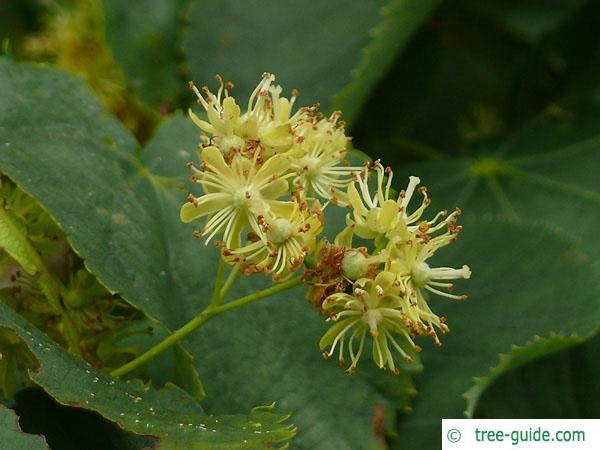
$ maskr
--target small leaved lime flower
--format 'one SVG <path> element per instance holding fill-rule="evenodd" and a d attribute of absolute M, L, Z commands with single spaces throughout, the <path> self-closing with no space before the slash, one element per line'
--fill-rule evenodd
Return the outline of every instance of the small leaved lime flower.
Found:
<path fill-rule="evenodd" d="M 216 76 L 221 86 L 216 96 L 207 87 L 203 87 L 204 97 L 192 82 L 190 86 L 196 94 L 199 102 L 207 112 L 208 122 L 201 120 L 191 109 L 187 110 L 193 122 L 203 131 L 207 133 L 212 137 L 215 144 L 226 154 L 233 150 L 242 151 L 245 147 L 245 142 L 243 138 L 236 134 L 241 124 L 240 117 L 241 111 L 234 98 L 228 95 L 228 88 L 234 87 L 230 84 L 225 84 L 220 76 Z"/>
<path fill-rule="evenodd" d="M 369 183 L 369 166 L 365 166 L 357 180 L 348 186 L 348 198 L 353 211 L 347 218 L 347 227 L 336 237 L 336 244 L 344 246 L 345 252 L 339 261 L 340 273 L 348 280 L 361 276 L 349 291 L 348 285 L 326 297 L 320 306 L 323 312 L 330 311 L 337 322 L 321 341 L 322 349 L 330 345 L 329 356 L 340 344 L 340 361 L 344 359 L 345 335 L 350 332 L 348 347 L 352 362 L 349 370 L 354 371 L 363 347 L 364 323 L 369 323 L 371 333 L 374 337 L 373 355 L 377 365 L 395 370 L 391 356 L 383 347 L 389 343 L 405 357 L 407 349 L 391 339 L 395 333 L 404 337 L 408 348 L 417 349 L 412 339 L 418 336 L 431 336 L 437 345 L 441 345 L 437 332 L 445 333 L 449 330 L 444 318 L 435 314 L 428 305 L 429 294 L 435 294 L 462 300 L 467 296 L 452 294 L 453 285 L 449 280 L 470 278 L 470 269 L 465 265 L 458 269 L 447 267 L 432 268 L 428 262 L 437 250 L 455 241 L 462 228 L 455 223 L 460 213 L 458 209 L 449 215 L 446 211 L 439 212 L 432 220 L 424 220 L 423 216 L 430 203 L 426 188 L 418 186 L 420 179 L 410 176 L 408 187 L 395 196 L 391 187 L 393 172 L 376 161 L 372 166 L 377 176 L 373 195 Z M 353 235 L 372 241 L 372 255 L 352 249 Z M 423 196 L 421 202 L 412 212 L 409 207 L 416 191 Z M 381 338 L 380 324 L 388 327 Z M 361 343 L 355 348 L 356 338 Z M 359 317 L 357 311 L 364 311 Z"/>
<path fill-rule="evenodd" d="M 201 119 L 189 109 L 189 115 L 197 126 L 206 134 L 203 138 L 204 142 L 214 144 L 225 154 L 232 152 L 253 153 L 257 145 L 268 156 L 289 150 L 294 141 L 294 134 L 293 129 L 310 118 L 311 108 L 301 108 L 295 114 L 291 114 L 297 94 L 294 92 L 290 100 L 280 96 L 282 88 L 272 84 L 275 78 L 272 74 L 265 73 L 249 99 L 246 113 L 241 114 L 241 109 L 233 97 L 229 96 L 229 91 L 234 85 L 230 83 L 224 83 L 221 77 L 217 76 L 220 85 L 219 92 L 215 95 L 205 86 L 200 92 L 192 82 L 190 85 L 198 97 L 198 101 L 207 112 L 208 122 Z"/>
<path fill-rule="evenodd" d="M 325 334 L 319 343 L 322 350 L 329 348 L 324 354 L 327 358 L 338 351 L 340 365 L 345 365 L 345 355 L 350 356 L 350 365 L 347 370 L 350 374 L 355 371 L 359 360 L 363 353 L 367 334 L 372 338 L 372 356 L 376 365 L 382 369 L 388 367 L 394 374 L 398 373 L 392 352 L 396 351 L 408 362 L 412 361 L 410 351 L 421 351 L 411 337 L 411 330 L 407 324 L 405 313 L 407 306 L 402 283 L 397 280 L 394 274 L 382 270 L 374 279 L 364 278 L 357 280 L 352 287 L 352 293 L 335 293 L 326 298 L 322 305 L 323 310 L 330 313 L 330 319 L 336 322 Z"/>
<path fill-rule="evenodd" d="M 292 169 L 297 173 L 293 181 L 295 185 L 304 187 L 307 191 L 307 195 L 311 196 L 315 194 L 334 203 L 338 203 L 342 206 L 347 204 L 346 189 L 354 176 L 361 171 L 361 167 L 350 167 L 346 159 L 349 138 L 345 136 L 343 124 L 338 123 L 340 112 L 335 112 L 328 118 L 323 118 L 313 123 L 306 123 L 298 128 L 296 143 L 289 153 L 292 158 Z"/>
<path fill-rule="evenodd" d="M 391 233 L 405 230 L 408 224 L 414 222 L 419 217 L 429 200 L 425 200 L 422 206 L 412 214 L 408 215 L 406 209 L 419 182 L 419 178 L 411 176 L 406 191 L 401 191 L 397 200 L 391 198 L 391 186 L 393 174 L 390 168 L 384 168 L 378 160 L 373 165 L 377 175 L 376 192 L 372 195 L 369 191 L 369 165 L 365 166 L 359 176 L 357 182 L 360 192 L 356 187 L 355 183 L 351 183 L 348 188 L 348 195 L 350 204 L 353 210 L 352 218 L 348 218 L 349 225 L 357 236 L 366 239 L 372 239 L 384 237 L 388 238 Z"/>
<path fill-rule="evenodd" d="M 388 247 L 391 256 L 385 268 L 394 274 L 406 285 L 409 298 L 412 307 L 407 316 L 418 329 L 414 332 L 422 335 L 421 327 L 434 338 L 436 344 L 441 345 L 434 329 L 438 329 L 443 333 L 447 332 L 448 328 L 444 323 L 444 319 L 439 317 L 432 312 L 427 303 L 428 293 L 439 295 L 452 299 L 459 300 L 467 299 L 467 295 L 458 295 L 451 293 L 454 287 L 449 280 L 470 278 L 471 272 L 468 266 L 464 265 L 459 269 L 447 267 L 432 268 L 426 261 L 439 249 L 455 241 L 458 234 L 462 228 L 456 225 L 456 218 L 461 211 L 457 210 L 446 217 L 446 212 L 439 213 L 432 221 L 421 221 L 416 228 L 392 238 Z"/>
<path fill-rule="evenodd" d="M 256 155 L 254 159 L 249 159 L 240 154 L 235 154 L 229 166 L 219 149 L 209 145 L 202 150 L 202 170 L 196 168 L 194 178 L 201 185 L 206 193 L 199 197 L 191 196 L 181 209 L 181 220 L 185 223 L 204 216 L 209 216 L 200 235 L 207 236 L 207 244 L 217 233 L 222 233 L 225 246 L 229 248 L 238 248 L 241 243 L 241 234 L 247 226 L 262 239 L 266 239 L 265 233 L 258 222 L 258 217 L 271 213 L 278 215 L 287 213 L 293 206 L 292 202 L 277 200 L 289 191 L 286 179 L 292 174 L 282 175 L 289 166 L 289 158 L 284 155 L 275 155 L 262 164 L 258 163 Z"/>
<path fill-rule="evenodd" d="M 294 207 L 287 216 L 273 216 L 269 214 L 259 217 L 259 224 L 264 232 L 265 240 L 258 239 L 238 249 L 227 249 L 223 252 L 226 258 L 234 262 L 242 262 L 244 273 L 265 272 L 270 273 L 277 280 L 289 275 L 297 269 L 303 262 L 307 254 L 314 249 L 316 242 L 316 237 L 323 229 L 323 215 L 319 204 L 311 210 L 305 202 L 298 203 L 294 202 Z"/>

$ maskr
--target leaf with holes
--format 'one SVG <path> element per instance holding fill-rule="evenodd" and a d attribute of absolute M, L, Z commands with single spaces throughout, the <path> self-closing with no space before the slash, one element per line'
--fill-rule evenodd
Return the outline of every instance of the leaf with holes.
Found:
<path fill-rule="evenodd" d="M 284 443 L 294 435 L 294 426 L 283 423 L 289 416 L 272 413 L 272 407 L 256 408 L 248 415 L 207 416 L 195 400 L 172 385 L 158 391 L 144 387 L 140 381 L 131 382 L 115 379 L 67 353 L 44 334 L 28 323 L 6 306 L 0 304 L 0 325 L 11 329 L 21 337 L 39 362 L 39 370 L 29 372 L 32 380 L 62 404 L 91 410 L 116 423 L 124 429 L 139 434 L 157 437 L 161 450 L 255 448 Z"/>

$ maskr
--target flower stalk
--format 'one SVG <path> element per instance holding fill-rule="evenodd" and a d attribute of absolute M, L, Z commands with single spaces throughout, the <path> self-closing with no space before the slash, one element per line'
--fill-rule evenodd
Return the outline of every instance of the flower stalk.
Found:
<path fill-rule="evenodd" d="M 148 363 L 209 321 L 213 318 L 223 313 L 227 312 L 256 301 L 279 293 L 292 288 L 300 284 L 302 280 L 301 277 L 296 277 L 266 289 L 236 299 L 221 305 L 210 305 L 202 311 L 194 318 L 160 342 L 133 360 L 111 372 L 111 376 L 119 377 L 128 373 Z"/>

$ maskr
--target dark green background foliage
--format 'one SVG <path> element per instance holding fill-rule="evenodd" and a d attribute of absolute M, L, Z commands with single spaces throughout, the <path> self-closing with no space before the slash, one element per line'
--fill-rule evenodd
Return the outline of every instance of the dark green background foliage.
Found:
<path fill-rule="evenodd" d="M 332 361 L 323 361 L 316 344 L 327 326 L 307 301 L 302 287 L 218 318 L 184 341 L 173 359 L 162 360 L 149 369 L 149 375 L 176 370 L 194 381 L 185 384 L 175 376 L 155 376 L 156 387 L 172 379 L 180 386 L 145 389 L 139 381 L 116 381 L 72 356 L 13 311 L 0 303 L 0 327 L 12 329 L 32 351 L 39 366 L 29 374 L 34 384 L 0 407 L 0 448 L 68 450 L 72 448 L 135 449 L 255 448 L 284 445 L 296 433 L 289 446 L 301 449 L 392 449 L 429 450 L 439 447 L 441 418 L 598 417 L 600 400 L 598 323 L 600 319 L 600 247 L 597 229 L 600 222 L 600 73 L 600 6 L 597 1 L 477 0 L 331 0 L 308 5 L 293 1 L 165 0 L 58 2 L 8 0 L 0 3 L 0 37 L 4 41 L 0 69 L 0 171 L 40 202 L 64 230 L 72 247 L 102 284 L 141 311 L 161 334 L 185 324 L 209 301 L 218 253 L 190 237 L 193 227 L 180 224 L 177 210 L 191 188 L 184 165 L 194 156 L 199 133 L 184 113 L 194 98 L 185 88 L 187 79 L 213 86 L 215 72 L 236 83 L 233 94 L 243 100 L 265 70 L 274 72 L 287 93 L 298 87 L 300 105 L 320 102 L 323 110 L 343 109 L 354 147 L 394 168 L 395 187 L 401 189 L 409 175 L 418 175 L 429 190 L 434 210 L 462 207 L 465 232 L 435 262 L 470 265 L 474 276 L 459 287 L 470 295 L 466 304 L 434 299 L 433 310 L 446 317 L 453 332 L 444 336 L 441 350 L 423 341 L 422 366 L 406 367 L 397 378 L 362 365 L 357 375 L 348 378 Z M 80 46 L 77 37 L 55 42 L 53 64 L 42 66 L 30 50 L 55 14 L 88 8 L 103 28 L 96 42 L 115 74 L 62 71 L 60 55 Z M 111 109 L 112 84 L 119 84 L 141 116 L 121 122 L 122 112 Z M 267 285 L 266 278 L 241 278 L 230 296 L 239 297 Z M 208 396 L 199 404 L 196 400 L 201 390 L 198 372 Z M 338 214 L 328 226 L 341 228 L 344 219 Z M 277 402 L 275 408 L 253 408 Z"/>

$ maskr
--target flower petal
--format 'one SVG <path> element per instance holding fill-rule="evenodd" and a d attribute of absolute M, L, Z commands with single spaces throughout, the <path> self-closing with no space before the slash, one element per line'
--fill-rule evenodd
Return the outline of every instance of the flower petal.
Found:
<path fill-rule="evenodd" d="M 208 165 L 210 169 L 226 179 L 232 180 L 233 176 L 233 172 L 227 165 L 225 162 L 222 154 L 218 148 L 214 146 L 208 146 L 203 149 L 201 154 L 201 158 L 204 163 Z"/>
<path fill-rule="evenodd" d="M 214 133 L 214 128 L 210 123 L 200 119 L 192 110 L 190 107 L 188 110 L 188 114 L 191 119 L 195 125 L 199 127 L 202 130 L 208 133 Z"/>
<path fill-rule="evenodd" d="M 187 202 L 181 207 L 180 216 L 182 222 L 188 223 L 200 217 L 211 214 L 228 206 L 231 202 L 231 197 L 229 194 L 219 193 L 217 194 L 208 194 L 196 199 L 196 203 Z"/>
<path fill-rule="evenodd" d="M 265 183 L 273 176 L 278 177 L 282 175 L 290 169 L 291 161 L 287 155 L 274 155 L 265 162 L 258 171 L 253 181 L 254 185 L 258 187 Z"/>

